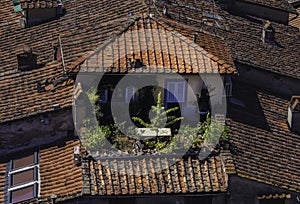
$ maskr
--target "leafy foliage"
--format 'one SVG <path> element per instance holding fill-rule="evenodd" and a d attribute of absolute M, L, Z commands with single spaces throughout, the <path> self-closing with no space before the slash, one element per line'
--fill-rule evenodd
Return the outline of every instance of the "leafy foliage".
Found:
<path fill-rule="evenodd" d="M 208 114 L 206 119 L 207 120 L 202 123 L 201 124 L 199 130 L 200 135 L 202 135 L 203 140 L 205 144 L 206 145 L 210 146 L 211 145 L 217 144 L 220 139 L 227 139 L 228 137 L 228 127 L 225 126 L 212 120 L 211 121 L 210 114 Z"/>
<path fill-rule="evenodd" d="M 84 143 L 90 150 L 95 151 L 99 150 L 104 147 L 107 141 L 107 137 L 111 135 L 111 131 L 109 127 L 110 126 L 103 126 L 95 125 L 91 124 L 91 123 L 90 119 L 86 119 L 83 123 L 85 127 L 85 131 L 83 132 L 81 136 L 83 137 L 84 141 Z"/>
<path fill-rule="evenodd" d="M 178 110 L 179 108 L 180 107 L 176 107 L 166 110 L 165 112 L 165 108 L 163 102 L 162 104 L 161 92 L 159 92 L 157 98 L 157 103 L 155 106 L 151 106 L 151 112 L 153 116 L 150 123 L 145 122 L 144 120 L 138 117 L 134 117 L 131 119 L 135 122 L 137 122 L 140 124 L 144 127 L 148 128 L 152 128 L 154 129 L 168 127 L 177 122 L 183 119 L 183 117 L 169 116 L 167 115 Z"/>
<path fill-rule="evenodd" d="M 199 149 L 203 146 L 214 146 L 218 143 L 220 139 L 228 139 L 228 127 L 222 125 L 212 120 L 208 114 L 205 122 L 201 123 L 198 127 L 190 127 L 189 125 L 185 125 L 181 126 L 179 133 L 176 135 L 174 135 L 171 141 L 164 141 L 154 140 L 146 142 L 148 148 L 160 150 L 160 152 L 168 153 L 180 151 L 185 151 L 190 150 L 190 151 Z"/>
<path fill-rule="evenodd" d="M 89 89 L 86 93 L 89 100 L 92 106 L 92 110 L 94 110 L 96 114 L 97 119 L 98 118 L 103 116 L 101 115 L 103 115 L 101 111 L 100 106 L 97 105 L 97 103 L 99 100 L 99 96 L 97 92 L 97 89 L 94 87 L 93 87 Z"/>

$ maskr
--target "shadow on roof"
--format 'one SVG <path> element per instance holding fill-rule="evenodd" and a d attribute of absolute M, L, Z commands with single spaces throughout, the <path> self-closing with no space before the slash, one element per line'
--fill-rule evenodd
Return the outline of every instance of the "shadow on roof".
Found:
<path fill-rule="evenodd" d="M 233 95 L 228 101 L 228 115 L 232 120 L 253 126 L 259 128 L 269 131 L 270 129 L 257 96 L 257 90 L 253 88 L 235 80 L 233 80 Z"/>

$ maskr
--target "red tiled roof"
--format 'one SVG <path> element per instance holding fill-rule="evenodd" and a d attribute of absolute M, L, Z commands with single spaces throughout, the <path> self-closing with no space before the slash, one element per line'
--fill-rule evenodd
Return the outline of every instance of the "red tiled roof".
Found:
<path fill-rule="evenodd" d="M 92 180 L 92 188 L 96 195 L 126 195 L 149 194 L 160 194 L 183 193 L 207 193 L 226 192 L 228 183 L 227 176 L 223 162 L 220 156 L 212 156 L 202 161 L 196 158 L 179 159 L 159 156 L 151 156 L 148 158 L 141 159 L 137 158 L 128 159 L 124 158 L 118 159 L 110 158 L 109 160 L 101 161 L 90 161 L 90 172 Z M 156 171 L 156 169 L 162 168 L 164 170 Z M 120 171 L 115 171 L 117 169 Z"/>
<path fill-rule="evenodd" d="M 112 72 L 141 72 L 145 73 L 162 72 L 193 73 L 215 73 L 228 74 L 237 73 L 223 39 L 203 33 L 197 34 L 197 43 L 193 43 L 191 39 L 193 35 L 193 31 L 180 29 L 177 28 L 178 32 L 171 27 L 160 21 L 148 17 L 142 18 L 136 21 L 124 32 L 115 39 L 108 43 L 103 47 L 98 48 L 81 66 L 81 70 L 86 71 L 101 71 Z M 144 67 L 140 69 L 132 69 L 129 62 L 138 59 L 140 59 Z M 213 55 L 210 51 L 212 49 L 217 56 Z M 226 57 L 225 59 L 217 57 L 219 55 Z M 181 32 L 185 34 L 183 36 Z"/>
<path fill-rule="evenodd" d="M 201 161 L 195 157 L 187 157 L 184 159 L 169 155 L 151 155 L 142 158 L 136 157 L 112 157 L 97 161 L 85 156 L 85 151 L 82 151 L 82 164 L 78 167 L 74 162 L 74 146 L 80 146 L 79 141 L 70 140 L 65 142 L 58 142 L 49 147 L 45 147 L 40 150 L 40 197 L 22 202 L 23 203 L 37 203 L 38 200 L 43 203 L 50 203 L 52 194 L 57 196 L 56 201 L 62 201 L 71 199 L 85 195 L 101 196 L 106 195 L 145 195 L 162 194 L 217 193 L 227 192 L 228 182 L 228 167 L 232 165 L 232 161 L 229 161 L 230 156 L 227 152 L 216 155 L 211 155 L 207 158 Z M 6 163 L 0 163 L 0 202 L 3 204 L 4 200 L 6 169 Z M 163 169 L 159 171 L 156 169 Z"/>
<path fill-rule="evenodd" d="M 57 45 L 59 34 L 61 37 L 64 59 L 67 72 L 73 72 L 75 67 L 84 61 L 89 54 L 108 39 L 113 37 L 125 30 L 132 23 L 136 16 L 128 17 L 128 13 L 138 14 L 148 11 L 147 5 L 134 0 L 126 1 L 96 1 L 90 4 L 82 0 L 76 1 L 64 1 L 64 8 L 67 10 L 66 15 L 56 20 L 27 28 L 21 28 L 19 24 L 20 14 L 13 11 L 12 3 L 5 1 L 0 4 L 0 31 L 1 35 L 0 44 L 1 53 L 0 58 L 1 63 L 0 68 L 0 122 L 5 122 L 30 116 L 36 114 L 54 110 L 54 105 L 58 104 L 60 108 L 69 107 L 72 105 L 73 82 L 74 78 L 68 75 L 63 76 L 63 68 L 61 63 L 53 62 L 53 45 Z M 199 37 L 206 39 L 200 42 L 206 44 L 205 50 L 213 55 L 207 55 L 214 58 L 214 65 L 218 64 L 220 71 L 230 72 L 234 72 L 234 67 L 229 53 L 226 49 L 226 44 L 221 40 L 205 34 L 198 33 Z M 17 70 L 17 59 L 16 54 L 19 54 L 20 48 L 25 44 L 30 46 L 37 55 L 40 67 L 31 71 L 22 72 Z M 34 1 L 25 1 L 29 3 Z"/>
<path fill-rule="evenodd" d="M 59 200 L 63 199 L 70 198 L 75 195 L 81 195 L 83 182 L 82 179 L 82 171 L 80 166 L 76 166 L 74 162 L 74 147 L 80 145 L 78 141 L 69 141 L 63 146 L 53 146 L 49 148 L 40 151 L 40 166 L 41 188 L 41 197 L 44 199 L 49 199 L 53 194 L 57 195 Z"/>
<path fill-rule="evenodd" d="M 238 16 L 232 15 L 222 9 L 217 3 L 214 5 L 206 1 L 201 4 L 197 4 L 191 0 L 185 1 L 178 1 L 167 4 L 169 14 L 171 18 L 192 26 L 212 32 L 224 38 L 228 45 L 232 54 L 232 57 L 235 61 L 287 76 L 299 79 L 300 77 L 300 63 L 298 59 L 300 55 L 300 40 L 299 29 L 289 26 L 272 22 L 272 25 L 275 30 L 275 40 L 277 45 L 273 46 L 262 41 L 262 27 L 265 22 L 261 19 L 252 19 L 253 21 Z M 211 14 L 217 15 L 221 18 L 215 17 L 215 18 L 204 16 L 203 11 L 209 12 Z M 161 5 L 157 7 L 161 15 L 163 6 Z"/>
<path fill-rule="evenodd" d="M 94 1 L 91 7 L 86 1 L 80 0 L 75 1 L 65 1 L 63 6 L 67 9 L 67 14 L 59 19 L 36 26 L 28 28 L 21 28 L 19 24 L 20 17 L 18 13 L 13 12 L 13 6 L 11 1 L 5 1 L 0 4 L 0 34 L 1 32 L 0 47 L 1 52 L 0 59 L 1 63 L 0 68 L 0 122 L 4 122 L 29 116 L 35 114 L 54 110 L 53 104 L 58 104 L 62 108 L 72 106 L 72 93 L 73 91 L 72 78 L 64 78 L 63 73 L 63 68 L 61 63 L 53 62 L 53 44 L 57 45 L 59 33 L 61 35 L 65 64 L 68 72 L 82 61 L 82 57 L 89 51 L 93 50 L 107 39 L 122 31 L 131 22 L 131 18 L 126 16 L 130 12 L 137 13 L 146 9 L 146 6 L 133 0 L 125 3 L 122 1 L 115 1 L 112 5 L 111 1 Z M 24 44 L 29 45 L 38 54 L 38 64 L 43 67 L 30 71 L 21 72 L 17 70 L 17 57 L 16 55 Z M 38 82 L 46 90 L 40 91 L 38 90 Z M 44 85 L 51 81 L 50 85 L 46 86 Z M 55 88 L 52 83 L 56 84 Z"/>
<path fill-rule="evenodd" d="M 237 173 L 239 176 L 251 179 L 294 191 L 300 192 L 300 156 L 299 147 L 300 135 L 290 131 L 287 122 L 287 118 L 289 101 L 263 92 L 258 92 L 250 87 L 239 84 L 238 86 L 244 90 L 242 91 L 235 90 L 236 95 L 234 97 L 236 101 L 240 101 L 239 103 L 235 102 L 229 104 L 229 116 L 231 119 L 228 123 L 230 130 L 229 136 L 234 148 L 233 157 Z"/>

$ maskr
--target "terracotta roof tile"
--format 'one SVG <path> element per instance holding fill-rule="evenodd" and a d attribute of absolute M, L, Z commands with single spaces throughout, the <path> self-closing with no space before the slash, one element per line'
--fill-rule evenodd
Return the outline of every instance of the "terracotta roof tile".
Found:
<path fill-rule="evenodd" d="M 27 28 L 23 28 L 19 26 L 20 14 L 13 12 L 13 7 L 11 2 L 6 1 L 1 3 L 0 8 L 0 31 L 1 35 L 0 44 L 1 53 L 0 58 L 1 63 L 0 70 L 0 95 L 1 99 L 0 106 L 0 122 L 4 122 L 30 116 L 36 114 L 55 110 L 54 105 L 58 104 L 60 108 L 70 107 L 72 104 L 73 83 L 74 77 L 67 75 L 63 75 L 64 70 L 61 63 L 53 62 L 53 46 L 58 44 L 58 34 L 61 38 L 65 64 L 67 73 L 79 71 L 77 66 L 84 61 L 89 54 L 105 41 L 122 32 L 135 21 L 136 16 L 128 17 L 129 13 L 138 15 L 148 10 L 145 4 L 134 0 L 123 2 L 125 1 L 96 1 L 91 5 L 82 0 L 75 1 L 64 1 L 64 7 L 67 11 L 66 15 L 58 19 L 35 26 Z M 206 48 L 201 53 L 209 52 L 213 54 L 212 59 L 215 63 L 209 65 L 214 67 L 214 72 L 227 73 L 234 73 L 235 69 L 228 51 L 226 51 L 226 45 L 221 40 L 206 34 L 198 33 L 199 39 L 202 38 L 200 47 L 206 45 Z M 184 63 L 185 58 L 178 59 L 173 55 L 168 55 L 164 53 L 155 53 L 150 50 L 149 53 L 141 53 L 142 57 L 146 55 L 152 56 L 149 61 L 142 59 L 147 63 L 151 63 L 155 60 L 162 65 L 176 67 L 179 73 L 192 73 L 203 72 L 206 70 L 191 67 L 191 63 Z M 30 46 L 37 55 L 38 63 L 41 68 L 23 72 L 17 70 L 17 59 L 16 54 L 20 54 L 20 47 L 26 44 Z M 45 3 L 54 5 L 56 1 L 37 1 L 25 0 L 21 3 L 28 5 L 41 5 Z M 198 57 L 197 53 L 191 53 L 188 61 L 194 63 Z M 124 72 L 125 62 L 125 58 L 116 63 L 122 64 L 121 69 L 113 69 L 116 71 Z M 188 31 L 181 37 L 191 38 L 192 32 Z M 220 59 L 225 60 L 228 66 L 219 64 Z M 205 59 L 200 66 L 204 67 Z M 211 43 L 215 45 L 210 47 Z M 177 51 L 181 53 L 182 49 Z M 154 26 L 162 26 L 157 24 Z"/>
<path fill-rule="evenodd" d="M 273 27 L 275 30 L 275 46 L 262 42 L 262 28 L 264 23 L 264 19 L 256 19 L 254 18 L 251 20 L 233 15 L 222 9 L 218 3 L 214 4 L 204 1 L 200 5 L 191 0 L 187 0 L 185 1 L 175 1 L 180 3 L 174 3 L 174 1 L 169 1 L 168 8 L 168 12 L 172 19 L 174 19 L 197 28 L 207 30 L 223 37 L 228 45 L 233 59 L 238 62 L 257 67 L 266 70 L 295 78 L 300 78 L 299 63 L 298 57 L 300 54 L 300 42 L 299 29 L 289 26 L 272 22 Z M 214 18 L 206 17 L 202 14 L 205 11 L 218 16 Z M 163 6 L 158 5 L 157 8 L 160 13 L 162 13 Z M 278 2 L 282 5 L 282 1 L 275 1 Z M 211 24 L 206 23 L 211 21 Z M 211 9 L 213 5 L 213 10 Z"/>
<path fill-rule="evenodd" d="M 0 95 L 1 99 L 0 106 L 0 122 L 4 122 L 29 116 L 35 114 L 54 110 L 53 105 L 58 104 L 60 108 L 68 107 L 72 106 L 73 78 L 63 76 L 63 68 L 61 63 L 53 62 L 53 45 L 58 45 L 58 35 L 60 34 L 63 48 L 65 63 L 68 72 L 72 72 L 76 66 L 84 60 L 85 54 L 92 50 L 109 38 L 120 32 L 130 24 L 131 18 L 126 16 L 129 12 L 138 13 L 143 11 L 147 8 L 142 4 L 135 1 L 115 1 L 112 5 L 111 1 L 98 1 L 93 3 L 93 6 L 87 5 L 86 1 L 80 0 L 74 1 L 64 1 L 64 7 L 67 11 L 66 15 L 58 19 L 39 25 L 28 28 L 20 28 L 19 21 L 21 16 L 13 11 L 13 6 L 11 1 L 5 1 L 0 4 L 0 34 L 1 32 L 0 47 L 1 52 L 0 59 L 1 63 L 0 70 Z M 36 52 L 38 59 L 38 63 L 42 68 L 35 69 L 31 71 L 21 72 L 17 70 L 17 57 L 16 55 L 24 44 L 28 45 Z M 26 3 L 35 4 L 42 1 L 26 1 Z M 38 86 L 41 86 L 41 90 L 38 90 Z M 49 1 L 43 1 L 43 2 L 52 3 Z"/>
<path fill-rule="evenodd" d="M 224 167 L 219 156 L 213 156 L 203 161 L 189 157 L 185 160 L 177 158 L 175 164 L 173 161 L 175 158 L 152 157 L 140 159 L 138 158 L 120 158 L 116 159 L 112 158 L 102 161 L 90 161 L 90 173 L 93 180 L 92 182 L 97 195 L 126 195 L 149 194 L 191 193 L 223 192 L 227 190 L 227 180 Z M 158 172 L 156 169 L 164 169 Z"/>
<path fill-rule="evenodd" d="M 240 84 L 239 88 L 245 91 L 239 91 L 235 90 L 235 100 L 240 100 L 240 105 L 229 103 L 229 116 L 231 119 L 228 124 L 230 128 L 230 139 L 234 148 L 233 160 L 236 168 L 237 174 L 243 177 L 251 179 L 287 189 L 300 192 L 300 175 L 299 166 L 300 162 L 299 146 L 300 135 L 290 131 L 287 122 L 287 117 L 289 101 L 264 92 L 260 92 L 250 87 Z"/>
<path fill-rule="evenodd" d="M 54 146 L 50 148 L 44 149 L 40 151 L 40 166 L 41 188 L 41 195 L 42 199 L 49 199 L 52 194 L 58 195 L 58 199 L 63 199 L 66 197 L 70 197 L 74 195 L 81 194 L 82 190 L 82 172 L 81 167 L 76 166 L 74 162 L 74 158 L 73 154 L 74 150 L 74 147 L 79 145 L 79 141 L 69 141 L 63 146 Z"/>
<path fill-rule="evenodd" d="M 281 194 L 273 194 L 263 195 L 259 195 L 258 198 L 259 200 L 264 199 L 289 199 L 291 198 L 291 194 L 287 194 L 283 193 Z"/>
<path fill-rule="evenodd" d="M 160 72 L 195 73 L 220 73 L 231 74 L 236 73 L 235 67 L 224 42 L 222 39 L 203 33 L 197 34 L 197 44 L 193 45 L 193 31 L 179 28 L 174 25 L 175 29 L 169 25 L 158 20 L 147 17 L 135 21 L 132 25 L 121 34 L 104 46 L 99 47 L 97 51 L 87 58 L 86 62 L 81 65 L 81 71 L 103 71 L 103 68 L 109 68 L 107 72 L 141 72 L 145 73 Z M 137 59 L 141 61 L 142 68 L 133 69 L 131 63 Z"/>

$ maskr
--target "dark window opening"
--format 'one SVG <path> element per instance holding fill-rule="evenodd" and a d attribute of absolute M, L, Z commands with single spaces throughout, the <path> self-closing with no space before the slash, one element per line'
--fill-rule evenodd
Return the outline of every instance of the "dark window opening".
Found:
<path fill-rule="evenodd" d="M 24 53 L 17 55 L 18 65 L 18 69 L 21 70 L 29 70 L 33 69 L 37 67 L 37 55 L 32 53 Z"/>
<path fill-rule="evenodd" d="M 66 10 L 60 5 L 56 8 L 41 8 L 29 9 L 25 11 L 25 21 L 26 27 L 29 27 L 37 25 L 54 20 L 59 18 L 65 15 L 66 14 Z"/>
<path fill-rule="evenodd" d="M 29 170 L 12 174 L 11 179 L 12 177 L 11 185 L 16 185 L 21 184 L 35 180 L 34 179 L 34 169 L 29 169 Z"/>
<path fill-rule="evenodd" d="M 36 197 L 35 196 L 35 192 L 34 194 L 35 189 L 34 185 L 27 187 L 16 190 L 11 192 L 10 199 L 11 197 L 10 203 L 15 203 L 21 201 L 22 201 Z"/>
<path fill-rule="evenodd" d="M 18 159 L 13 160 L 12 162 L 13 164 L 12 169 L 17 169 L 19 168 L 28 166 L 36 164 L 35 163 L 35 159 L 34 155 L 32 155 Z"/>

